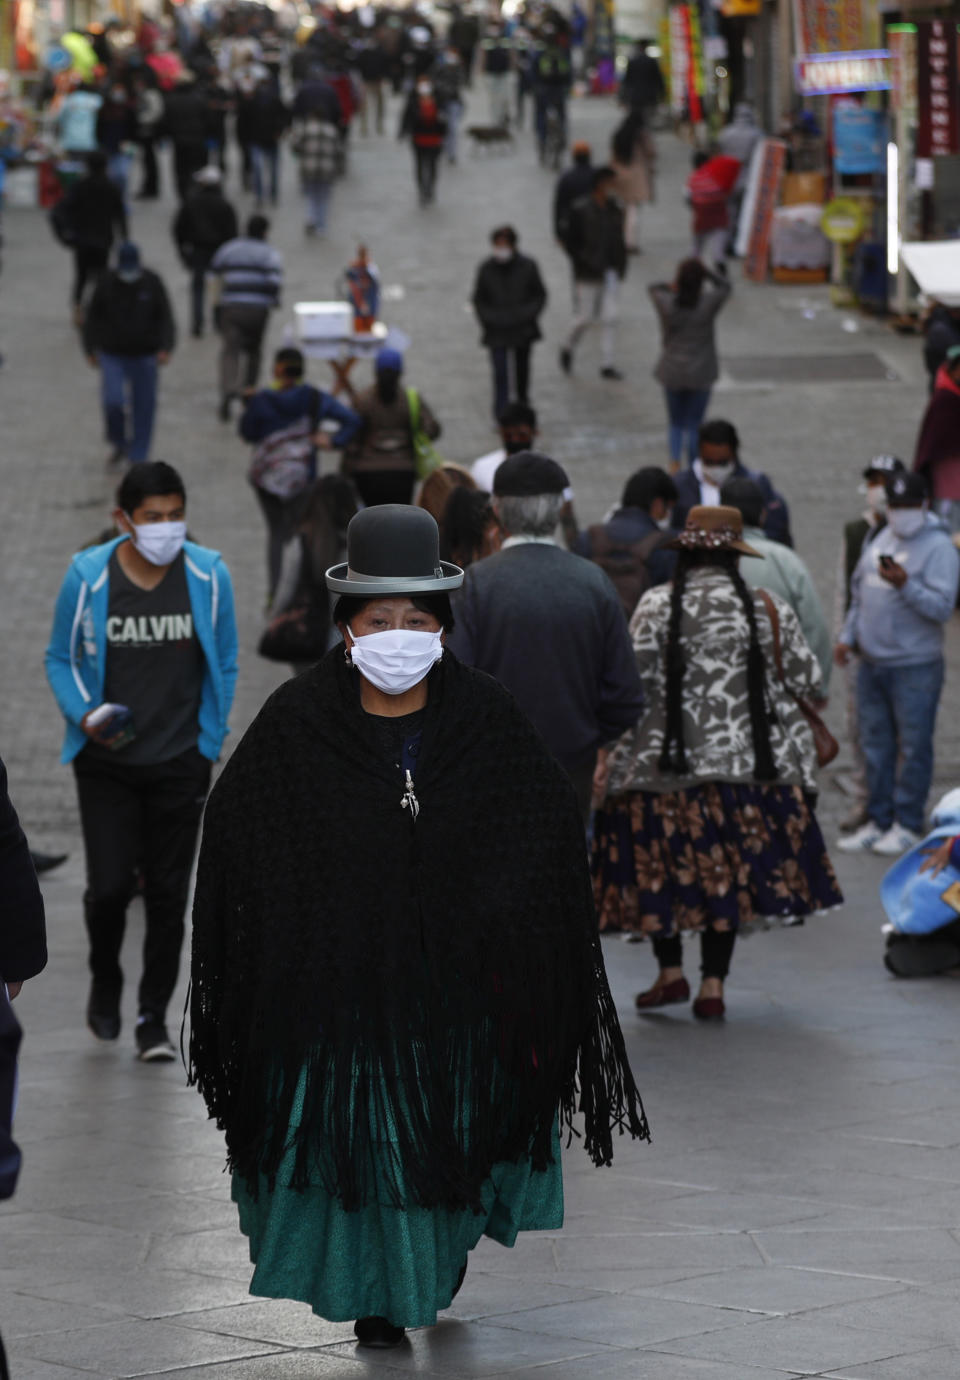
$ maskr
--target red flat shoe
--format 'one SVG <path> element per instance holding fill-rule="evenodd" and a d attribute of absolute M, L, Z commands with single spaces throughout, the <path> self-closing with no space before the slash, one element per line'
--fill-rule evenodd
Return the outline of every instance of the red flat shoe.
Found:
<path fill-rule="evenodd" d="M 690 991 L 689 984 L 684 977 L 667 984 L 657 984 L 646 991 L 638 994 L 635 999 L 635 1005 L 638 1010 L 644 1010 L 662 1007 L 666 1005 L 684 1003 L 690 999 Z"/>
<path fill-rule="evenodd" d="M 695 1000 L 692 1007 L 694 1016 L 699 1020 L 706 1022 L 719 1022 L 725 1019 L 725 1005 L 722 998 L 713 997 L 711 998 L 699 998 Z"/>

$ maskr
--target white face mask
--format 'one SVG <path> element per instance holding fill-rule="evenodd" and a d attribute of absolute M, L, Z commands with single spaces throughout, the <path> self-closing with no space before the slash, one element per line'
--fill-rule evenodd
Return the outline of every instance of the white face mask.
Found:
<path fill-rule="evenodd" d="M 170 565 L 179 554 L 186 538 L 187 528 L 185 521 L 173 521 L 143 524 L 134 524 L 130 518 L 132 530 L 132 539 L 136 548 L 147 561 L 159 567 Z"/>
<path fill-rule="evenodd" d="M 411 689 L 422 681 L 433 665 L 443 654 L 442 631 L 430 632 L 403 629 L 386 631 L 357 637 L 348 626 L 353 645 L 349 653 L 352 663 L 368 681 L 386 694 L 399 695 Z"/>
<path fill-rule="evenodd" d="M 662 531 L 670 530 L 672 521 L 672 514 L 670 513 L 661 518 L 654 520 L 658 528 Z"/>
<path fill-rule="evenodd" d="M 719 488 L 734 474 L 735 466 L 733 462 L 728 462 L 716 464 L 709 464 L 701 460 L 701 464 L 704 478 L 707 482 Z"/>
<path fill-rule="evenodd" d="M 885 487 L 881 485 L 869 485 L 866 489 L 867 508 L 873 514 L 878 517 L 886 514 L 888 503 Z"/>
<path fill-rule="evenodd" d="M 514 252 L 512 248 L 501 246 L 494 246 L 492 250 L 492 256 L 496 261 L 504 263 L 508 262 L 512 259 Z"/>
<path fill-rule="evenodd" d="M 897 538 L 906 540 L 916 535 L 924 527 L 926 519 L 926 507 L 904 509 L 890 508 L 887 515 L 889 528 Z"/>

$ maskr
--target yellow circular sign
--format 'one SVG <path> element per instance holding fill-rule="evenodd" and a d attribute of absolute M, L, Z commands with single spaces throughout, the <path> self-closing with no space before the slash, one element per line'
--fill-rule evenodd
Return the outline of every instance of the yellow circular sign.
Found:
<path fill-rule="evenodd" d="M 860 239 L 866 229 L 864 209 L 860 201 L 849 197 L 839 197 L 831 201 L 824 207 L 821 218 L 821 227 L 825 235 L 831 242 L 841 244 L 851 244 Z"/>

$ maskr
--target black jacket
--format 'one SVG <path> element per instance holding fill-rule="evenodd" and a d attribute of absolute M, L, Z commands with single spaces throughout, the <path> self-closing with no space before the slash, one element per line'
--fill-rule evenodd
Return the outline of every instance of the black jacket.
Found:
<path fill-rule="evenodd" d="M 178 86 L 167 94 L 162 132 L 176 144 L 205 144 L 208 128 L 208 111 L 205 96 L 197 86 Z"/>
<path fill-rule="evenodd" d="M 271 148 L 275 146 L 290 122 L 290 115 L 287 107 L 277 94 L 272 90 L 263 89 L 256 92 L 245 108 L 245 128 L 246 138 L 249 143 L 258 147 Z"/>
<path fill-rule="evenodd" d="M 173 226 L 173 235 L 183 262 L 188 268 L 210 259 L 222 244 L 238 235 L 238 223 L 235 210 L 218 187 L 201 187 L 190 194 L 177 213 Z"/>
<path fill-rule="evenodd" d="M 123 356 L 140 356 L 172 351 L 175 341 L 175 325 L 167 293 L 157 273 L 145 269 L 133 283 L 124 282 L 114 270 L 104 273 L 98 281 L 88 308 L 83 331 L 84 347 L 88 356 L 102 352 Z"/>
<path fill-rule="evenodd" d="M 566 249 L 569 230 L 570 211 L 574 204 L 589 194 L 595 169 L 589 163 L 584 165 L 576 164 L 561 175 L 556 184 L 553 207 L 553 228 L 555 236 Z"/>
<path fill-rule="evenodd" d="M 72 233 L 72 244 L 77 247 L 109 249 L 116 238 L 126 239 L 128 222 L 122 197 L 116 186 L 105 174 L 89 175 L 78 180 L 67 193 L 59 213 Z"/>
<path fill-rule="evenodd" d="M 617 201 L 608 199 L 601 205 L 590 195 L 574 203 L 570 209 L 567 236 L 565 247 L 571 259 L 575 279 L 580 282 L 601 282 L 607 271 L 614 270 L 621 278 L 626 274 L 627 256 L 624 229 L 624 211 Z"/>
<path fill-rule="evenodd" d="M 7 774 L 4 764 L 0 761 L 0 893 L 3 899 L 0 923 L 0 982 L 23 981 L 36 975 L 46 966 L 47 958 L 44 904 L 26 840 L 7 790 Z"/>
<path fill-rule="evenodd" d="M 461 660 L 492 675 L 511 692 L 561 764 L 571 768 L 583 763 L 592 751 L 613 740 L 635 724 L 643 708 L 642 692 L 626 620 L 615 587 L 598 567 L 552 544 L 525 543 L 507 548 L 470 566 L 461 592 L 455 597 L 456 627 L 446 643 Z"/>
<path fill-rule="evenodd" d="M 747 477 L 754 481 L 763 492 L 766 520 L 763 531 L 767 537 L 789 547 L 793 547 L 788 506 L 765 474 L 749 469 L 738 462 L 733 477 Z M 689 509 L 702 503 L 700 484 L 692 469 L 686 469 L 673 476 L 677 491 L 677 499 L 672 516 L 672 526 L 677 529 L 683 529 Z"/>
<path fill-rule="evenodd" d="M 621 85 L 620 94 L 623 102 L 635 110 L 642 110 L 654 108 L 665 98 L 665 87 L 662 72 L 658 62 L 646 53 L 634 55 L 629 61 Z"/>
<path fill-rule="evenodd" d="M 473 306 L 483 329 L 482 343 L 489 348 L 503 347 L 512 348 L 529 344 L 541 338 L 538 320 L 547 302 L 547 292 L 535 260 L 517 252 L 507 263 L 499 262 L 491 256 L 479 266 L 472 297 Z"/>

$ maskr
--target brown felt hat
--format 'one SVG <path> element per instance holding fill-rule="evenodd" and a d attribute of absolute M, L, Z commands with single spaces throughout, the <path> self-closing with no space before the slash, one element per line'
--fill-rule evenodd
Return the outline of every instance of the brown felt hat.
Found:
<path fill-rule="evenodd" d="M 738 508 L 720 505 L 710 506 L 695 506 L 689 510 L 684 528 L 674 540 L 666 544 L 668 548 L 679 550 L 731 550 L 750 557 L 763 558 L 762 554 L 743 541 L 743 518 Z"/>

